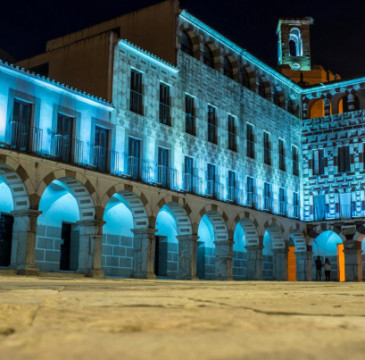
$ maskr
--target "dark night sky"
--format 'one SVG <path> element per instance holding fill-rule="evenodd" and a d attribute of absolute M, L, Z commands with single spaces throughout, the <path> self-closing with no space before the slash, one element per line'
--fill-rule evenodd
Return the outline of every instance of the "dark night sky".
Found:
<path fill-rule="evenodd" d="M 181 6 L 271 66 L 276 66 L 276 25 L 279 17 L 300 17 L 311 16 L 316 20 L 312 30 L 312 59 L 314 64 L 320 64 L 347 78 L 365 76 L 365 1 L 352 1 L 294 0 L 270 1 L 267 5 L 265 1 L 225 0 L 181 0 Z M 43 51 L 47 40 L 158 2 L 153 0 L 108 0 L 104 1 L 88 0 L 64 0 L 60 1 L 48 0 L 32 1 L 28 0 L 8 1 L 3 5 L 0 14 L 0 46 L 18 59 L 28 57 Z"/>

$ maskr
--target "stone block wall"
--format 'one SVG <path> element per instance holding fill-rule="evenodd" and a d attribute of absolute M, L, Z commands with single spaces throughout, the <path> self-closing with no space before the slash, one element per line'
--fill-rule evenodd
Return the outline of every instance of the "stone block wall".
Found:
<path fill-rule="evenodd" d="M 262 274 L 262 279 L 265 280 L 273 280 L 273 256 L 271 255 L 263 255 L 262 262 L 263 269 Z"/>
<path fill-rule="evenodd" d="M 233 251 L 233 279 L 236 280 L 243 280 L 247 279 L 247 252 L 245 252 Z"/>
<path fill-rule="evenodd" d="M 35 252 L 36 266 L 41 270 L 39 271 L 49 272 L 60 271 L 60 258 L 61 254 L 60 250 L 61 246 L 61 227 L 48 226 L 42 225 L 38 225 L 37 231 L 36 246 Z"/>
<path fill-rule="evenodd" d="M 134 255 L 133 242 L 133 238 L 129 237 L 108 234 L 104 234 L 102 244 L 102 268 L 107 276 L 114 276 L 129 277 L 132 275 L 133 267 L 133 259 Z"/>

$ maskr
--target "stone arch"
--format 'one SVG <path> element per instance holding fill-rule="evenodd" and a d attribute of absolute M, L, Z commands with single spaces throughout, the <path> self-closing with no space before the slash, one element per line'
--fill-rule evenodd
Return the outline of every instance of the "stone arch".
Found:
<path fill-rule="evenodd" d="M 298 230 L 294 230 L 290 235 L 289 241 L 289 245 L 291 245 L 291 241 L 292 241 L 294 246 L 295 246 L 295 251 L 298 252 L 305 252 L 307 251 L 307 247 L 306 240 L 304 235 L 301 231 L 297 229 Z"/>
<path fill-rule="evenodd" d="M 178 197 L 170 196 L 166 196 L 159 201 L 153 212 L 153 217 L 156 222 L 159 211 L 165 206 L 169 209 L 174 216 L 177 224 L 178 235 L 191 235 L 193 230 L 191 218 L 190 219 L 191 210 L 189 206 L 184 202 L 184 200 Z"/>
<path fill-rule="evenodd" d="M 270 235 L 272 243 L 272 249 L 275 250 L 283 250 L 287 247 L 286 246 L 283 234 L 283 229 L 277 224 L 273 222 L 265 228 L 265 233 L 267 230 Z"/>
<path fill-rule="evenodd" d="M 94 220 L 96 213 L 96 207 L 98 203 L 98 197 L 95 189 L 87 178 L 75 172 L 64 169 L 53 171 L 43 178 L 37 189 L 36 193 L 38 200 L 35 208 L 38 209 L 40 200 L 48 185 L 50 185 L 54 180 L 58 180 L 68 187 L 78 203 L 80 214 L 80 221 L 85 220 Z"/>
<path fill-rule="evenodd" d="M 108 203 L 112 197 L 116 194 L 122 195 L 132 214 L 135 228 L 136 229 L 146 228 L 151 227 L 151 222 L 154 227 L 154 220 L 148 200 L 144 193 L 136 187 L 132 185 L 126 184 L 121 183 L 113 186 L 105 193 L 100 204 L 100 209 L 102 209 L 102 214 L 103 214 Z"/>
<path fill-rule="evenodd" d="M 258 231 L 258 222 L 250 213 L 246 212 L 245 213 L 238 215 L 234 221 L 235 225 L 235 229 L 237 225 L 240 224 L 242 228 L 245 233 L 246 241 L 246 246 L 257 246 L 257 248 L 260 244 L 260 239 Z"/>
<path fill-rule="evenodd" d="M 200 222 L 203 216 L 207 214 L 208 213 L 216 213 L 218 217 L 218 215 L 220 215 L 226 225 L 227 229 L 227 232 L 229 232 L 233 229 L 228 228 L 227 223 L 228 225 L 228 217 L 226 213 L 219 207 L 216 205 L 209 204 L 204 207 L 198 214 L 193 224 L 193 232 L 196 233 Z"/>
<path fill-rule="evenodd" d="M 273 86 L 273 100 L 274 104 L 282 108 L 284 108 L 285 104 L 285 98 L 284 93 L 281 87 L 279 86 Z"/>
<path fill-rule="evenodd" d="M 318 225 L 313 227 L 308 230 L 309 241 L 309 245 L 312 245 L 315 239 L 322 233 L 326 231 L 332 231 L 336 233 L 342 240 L 344 242 L 346 242 L 346 237 L 341 233 L 341 229 L 333 225 L 326 223 L 322 223 Z"/>
<path fill-rule="evenodd" d="M 271 100 L 271 86 L 269 82 L 265 76 L 259 76 L 257 86 L 257 91 L 259 95 L 268 100 Z"/>
<path fill-rule="evenodd" d="M 255 74 L 253 69 L 248 65 L 243 65 L 245 66 L 242 66 L 240 71 L 241 79 L 241 83 L 242 85 L 250 90 L 252 90 L 254 89 L 255 81 Z"/>
<path fill-rule="evenodd" d="M 192 46 L 192 52 L 190 55 L 198 59 L 200 58 L 200 40 L 194 29 L 192 27 L 185 23 L 184 23 L 180 26 L 180 30 L 178 33 L 178 37 L 177 41 L 178 43 L 178 47 L 181 48 L 182 44 L 181 40 L 184 32 L 189 38 L 191 42 Z"/>
<path fill-rule="evenodd" d="M 314 118 L 323 117 L 325 113 L 325 106 L 324 99 L 322 98 L 314 98 L 310 100 L 307 105 L 307 117 L 311 119 Z"/>
<path fill-rule="evenodd" d="M 16 170 L 5 163 L 0 163 L 0 174 L 4 179 L 11 192 L 13 200 L 13 207 L 15 211 L 21 210 L 25 210 L 30 208 L 29 192 L 29 180 L 28 183 L 28 190 L 24 182 L 24 178 L 27 181 L 29 178 L 28 174 L 25 171 L 20 165 L 16 167 Z"/>
<path fill-rule="evenodd" d="M 203 50 L 202 48 L 203 54 L 203 62 L 207 65 L 217 70 L 220 70 L 222 66 L 220 56 L 220 50 L 216 44 L 212 41 L 206 41 L 203 45 Z M 210 56 L 208 56 L 208 51 L 210 51 L 212 56 L 211 60 L 209 60 Z"/>
<path fill-rule="evenodd" d="M 227 74 L 224 74 L 235 80 L 239 79 L 238 78 L 238 63 L 236 58 L 231 54 L 226 54 L 224 57 L 224 63 L 222 64 L 225 64 L 225 61 L 228 61 L 230 65 L 231 69 L 231 75 Z M 225 66 L 223 66 L 224 73 L 226 71 Z"/>

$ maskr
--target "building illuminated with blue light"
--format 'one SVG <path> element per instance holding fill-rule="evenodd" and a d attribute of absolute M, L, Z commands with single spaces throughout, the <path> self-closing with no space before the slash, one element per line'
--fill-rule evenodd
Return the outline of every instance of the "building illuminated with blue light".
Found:
<path fill-rule="evenodd" d="M 48 42 L 45 53 L 18 63 L 28 70 L 0 63 L 0 238 L 0 267 L 21 273 L 72 271 L 94 276 L 115 276 L 145 278 L 163 277 L 185 279 L 260 280 L 312 280 L 313 259 L 318 256 L 331 258 L 333 279 L 362 280 L 362 241 L 365 201 L 363 184 L 365 151 L 363 127 L 365 102 L 365 80 L 360 79 L 303 86 L 283 75 L 287 71 L 310 71 L 309 27 L 312 19 L 279 20 L 279 62 L 285 69 L 279 73 L 184 10 L 180 10 L 176 1 L 165 1 L 134 13 L 133 23 L 127 15 Z M 149 41 L 148 23 L 145 36 L 132 30 L 150 15 L 152 23 L 161 21 L 152 10 L 165 15 L 160 44 Z M 95 96 L 79 91 L 76 87 L 97 94 Z M 98 61 L 87 62 L 91 55 Z"/>

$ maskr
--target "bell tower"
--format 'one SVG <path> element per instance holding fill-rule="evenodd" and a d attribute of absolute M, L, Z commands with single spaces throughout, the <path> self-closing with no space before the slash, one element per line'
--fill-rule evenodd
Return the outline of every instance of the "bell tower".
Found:
<path fill-rule="evenodd" d="M 278 62 L 279 66 L 285 65 L 289 65 L 292 70 L 297 71 L 311 71 L 310 31 L 310 26 L 314 23 L 313 18 L 309 17 L 299 19 L 279 19 L 277 30 L 278 40 Z"/>

